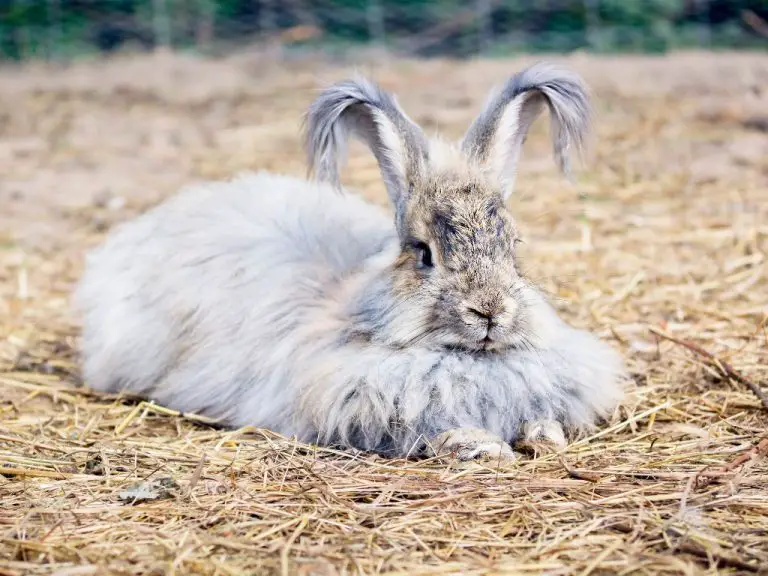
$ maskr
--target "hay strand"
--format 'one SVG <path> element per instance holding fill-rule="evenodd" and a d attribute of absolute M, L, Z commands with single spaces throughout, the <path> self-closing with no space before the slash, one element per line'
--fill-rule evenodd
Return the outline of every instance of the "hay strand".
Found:
<path fill-rule="evenodd" d="M 729 378 L 748 387 L 762 403 L 764 408 L 768 411 L 768 396 L 764 393 L 759 385 L 746 378 L 737 371 L 729 364 L 723 360 L 718 358 L 709 352 L 692 342 L 676 338 L 655 327 L 650 327 L 651 332 L 667 340 L 684 347 L 693 352 L 706 359 L 710 365 L 720 372 L 721 372 L 724 378 Z"/>

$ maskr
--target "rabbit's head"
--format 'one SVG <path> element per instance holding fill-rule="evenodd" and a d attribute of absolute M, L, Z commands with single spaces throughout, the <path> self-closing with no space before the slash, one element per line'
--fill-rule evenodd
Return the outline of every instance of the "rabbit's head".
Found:
<path fill-rule="evenodd" d="M 361 78 L 337 83 L 324 90 L 311 105 L 306 122 L 307 148 L 310 164 L 319 179 L 339 185 L 339 166 L 349 134 L 362 138 L 377 158 L 395 214 L 395 225 L 400 241 L 400 254 L 389 266 L 394 303 L 381 309 L 380 330 L 386 330 L 389 340 L 400 345 L 416 343 L 464 349 L 494 351 L 514 347 L 535 346 L 546 339 L 552 316 L 542 296 L 521 274 L 516 261 L 517 228 L 504 203 L 512 191 L 518 159 L 529 128 L 546 104 L 551 114 L 554 151 L 561 169 L 568 174 L 568 149 L 581 147 L 590 122 L 587 92 L 578 76 L 540 63 L 510 78 L 499 92 L 495 93 L 458 143 L 429 138 L 403 112 L 393 97 L 371 82 Z"/>

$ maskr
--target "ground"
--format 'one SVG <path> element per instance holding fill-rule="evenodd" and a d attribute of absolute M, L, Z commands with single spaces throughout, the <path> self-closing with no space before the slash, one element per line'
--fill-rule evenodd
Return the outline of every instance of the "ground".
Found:
<path fill-rule="evenodd" d="M 539 121 L 526 147 L 516 193 L 509 203 L 524 233 L 525 270 L 548 292 L 567 321 L 594 331 L 622 351 L 632 377 L 626 401 L 598 431 L 558 454 L 532 451 L 515 463 L 391 460 L 315 448 L 257 429 L 221 430 L 192 415 L 184 415 L 132 398 L 100 396 L 78 387 L 77 320 L 69 311 L 69 295 L 87 251 L 114 225 L 148 208 L 186 183 L 258 168 L 305 174 L 299 138 L 300 117 L 317 87 L 348 74 L 353 66 L 315 58 L 298 60 L 246 51 L 214 61 L 162 54 L 81 63 L 59 68 L 33 64 L 0 71 L 0 574 L 262 574 L 439 573 L 656 574 L 753 573 L 768 568 L 768 409 L 748 385 L 765 392 L 768 379 L 768 57 L 764 54 L 679 54 L 662 57 L 596 57 L 581 55 L 552 58 L 581 72 L 592 87 L 597 113 L 591 151 L 573 186 L 557 174 L 546 140 L 547 121 Z M 379 59 L 355 66 L 398 93 L 405 110 L 428 129 L 459 136 L 481 106 L 488 90 L 531 59 L 452 62 Z M 348 185 L 382 205 L 386 200 L 374 160 L 356 146 L 344 174 Z M 692 343 L 714 355 L 712 359 L 684 344 Z"/>

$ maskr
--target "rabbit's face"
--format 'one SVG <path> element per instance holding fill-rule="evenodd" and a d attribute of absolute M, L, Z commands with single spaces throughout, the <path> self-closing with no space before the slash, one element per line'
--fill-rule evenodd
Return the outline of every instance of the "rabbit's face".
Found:
<path fill-rule="evenodd" d="M 516 246 L 519 240 L 514 220 L 505 207 L 501 194 L 478 179 L 471 182 L 463 181 L 447 184 L 444 176 L 414 187 L 407 207 L 406 228 L 401 254 L 394 266 L 396 290 L 400 299 L 419 302 L 409 311 L 423 317 L 415 324 L 422 327 L 420 340 L 432 344 L 462 349 L 495 351 L 513 347 L 533 346 L 538 341 L 536 313 L 542 298 L 519 273 L 516 257 Z"/>
<path fill-rule="evenodd" d="M 347 139 L 353 135 L 364 141 L 376 157 L 395 213 L 395 225 L 401 248 L 399 255 L 386 251 L 387 275 L 383 285 L 394 290 L 393 301 L 380 293 L 367 295 L 366 308 L 377 310 L 370 331 L 401 347 L 416 344 L 493 351 L 514 347 L 536 347 L 544 344 L 556 324 L 544 299 L 518 272 L 515 250 L 518 235 L 512 217 L 504 207 L 504 200 L 512 192 L 520 153 L 532 123 L 545 107 L 551 112 L 552 142 L 560 170 L 569 174 L 569 150 L 582 148 L 589 126 L 590 110 L 586 87 L 577 75 L 540 63 L 510 77 L 493 95 L 456 145 L 428 136 L 407 116 L 393 96 L 364 78 L 339 82 L 325 89 L 312 103 L 307 115 L 305 142 L 311 167 L 319 178 L 340 188 L 339 169 Z"/>

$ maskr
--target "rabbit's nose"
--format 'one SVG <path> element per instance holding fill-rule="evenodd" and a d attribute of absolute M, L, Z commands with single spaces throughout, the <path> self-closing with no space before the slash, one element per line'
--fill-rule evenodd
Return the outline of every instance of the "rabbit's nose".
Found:
<path fill-rule="evenodd" d="M 504 314 L 505 310 L 503 304 L 491 302 L 481 303 L 476 302 L 471 304 L 466 305 L 465 312 L 467 318 L 483 321 L 489 330 L 498 323 L 499 317 Z"/>
<path fill-rule="evenodd" d="M 479 309 L 471 306 L 466 309 L 470 316 L 474 316 L 487 321 L 489 325 L 493 322 L 494 314 L 484 309 Z"/>

